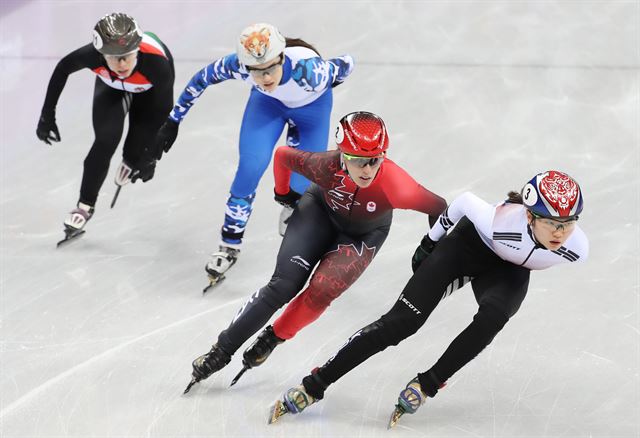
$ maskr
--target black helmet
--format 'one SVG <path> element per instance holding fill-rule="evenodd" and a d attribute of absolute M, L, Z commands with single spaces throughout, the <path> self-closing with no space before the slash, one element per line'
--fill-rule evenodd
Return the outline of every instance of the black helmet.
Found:
<path fill-rule="evenodd" d="M 93 44 L 96 50 L 104 55 L 122 55 L 133 51 L 137 49 L 142 39 L 142 33 L 134 19 L 128 15 L 123 13 L 111 13 L 100 19 L 94 28 L 93 35 Z"/>

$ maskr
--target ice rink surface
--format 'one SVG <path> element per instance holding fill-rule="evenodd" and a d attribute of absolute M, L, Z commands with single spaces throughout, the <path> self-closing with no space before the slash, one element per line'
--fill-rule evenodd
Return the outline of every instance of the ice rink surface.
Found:
<path fill-rule="evenodd" d="M 636 1 L 340 1 L 260 2 L 156 1 L 118 2 L 1 0 L 0 5 L 1 241 L 0 436 L 5 437 L 631 437 L 640 436 L 639 242 L 640 168 L 640 4 Z M 194 357 L 204 354 L 249 295 L 269 280 L 280 241 L 277 231 L 278 206 L 272 201 L 273 176 L 270 167 L 260 185 L 241 258 L 221 287 L 203 297 L 204 263 L 216 246 L 227 194 L 237 163 L 237 137 L 249 87 L 233 80 L 209 88 L 182 123 L 178 140 L 149 183 L 125 186 L 115 209 L 109 209 L 119 148 L 85 237 L 63 249 L 56 250 L 64 219 L 77 200 L 83 159 L 92 141 L 91 109 L 94 75 L 86 69 L 69 77 L 56 114 L 63 142 L 50 147 L 36 139 L 35 129 L 50 75 L 59 58 L 90 41 L 92 27 L 101 16 L 112 11 L 128 12 L 169 46 L 176 59 L 176 97 L 196 70 L 233 50 L 237 33 L 250 22 L 275 23 L 286 36 L 298 36 L 316 45 L 325 58 L 350 53 L 357 63 L 353 75 L 335 91 L 332 124 L 349 111 L 375 111 L 385 119 L 391 135 L 390 157 L 430 189 L 451 200 L 468 189 L 494 203 L 538 172 L 554 167 L 572 174 L 582 185 L 586 204 L 580 223 L 590 239 L 591 253 L 587 263 L 533 273 L 527 300 L 491 346 L 450 380 L 448 387 L 413 416 L 405 416 L 394 431 L 385 428 L 399 390 L 417 373 L 428 369 L 477 310 L 469 288 L 457 292 L 441 304 L 417 335 L 369 360 L 330 388 L 325 399 L 301 415 L 266 425 L 269 404 L 333 354 L 353 332 L 379 317 L 393 304 L 410 275 L 410 256 L 427 227 L 424 215 L 398 210 L 389 239 L 369 270 L 320 319 L 276 350 L 266 364 L 247 373 L 233 389 L 227 386 L 241 366 L 241 349 L 229 366 L 182 397 Z"/>

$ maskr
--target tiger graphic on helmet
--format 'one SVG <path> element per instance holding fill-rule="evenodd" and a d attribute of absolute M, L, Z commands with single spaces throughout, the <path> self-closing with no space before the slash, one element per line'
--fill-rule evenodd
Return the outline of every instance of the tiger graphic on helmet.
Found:
<path fill-rule="evenodd" d="M 267 52 L 269 48 L 270 36 L 270 32 L 268 28 L 263 28 L 258 31 L 252 33 L 248 35 L 241 35 L 241 42 L 247 52 L 252 56 L 256 58 L 263 58 Z"/>
<path fill-rule="evenodd" d="M 278 57 L 284 50 L 286 46 L 286 39 L 275 26 L 267 23 L 257 23 L 249 26 L 242 31 L 239 38 L 237 39 L 236 52 L 240 63 L 246 66 L 253 66 L 265 63 Z"/>

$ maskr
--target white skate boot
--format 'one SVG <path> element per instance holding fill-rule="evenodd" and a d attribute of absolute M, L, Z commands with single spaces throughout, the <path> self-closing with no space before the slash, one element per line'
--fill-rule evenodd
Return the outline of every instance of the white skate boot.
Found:
<path fill-rule="evenodd" d="M 205 269 L 209 277 L 210 284 L 202 290 L 204 294 L 206 292 L 212 287 L 223 281 L 226 277 L 224 276 L 225 272 L 233 266 L 236 262 L 240 252 L 240 245 L 234 245 L 223 242 L 219 247 L 219 251 L 211 253 L 209 262 L 206 264 Z"/>
<path fill-rule="evenodd" d="M 65 238 L 58 242 L 57 246 L 70 241 L 81 235 L 85 232 L 84 228 L 89 219 L 91 218 L 94 212 L 94 207 L 78 201 L 77 208 L 71 211 L 69 217 L 64 222 L 64 228 Z"/>
<path fill-rule="evenodd" d="M 114 207 L 120 192 L 122 186 L 128 184 L 131 180 L 131 175 L 133 171 L 132 167 L 123 159 L 116 172 L 115 179 L 115 183 L 117 188 L 111 203 L 110 208 Z"/>
<path fill-rule="evenodd" d="M 290 207 L 284 206 L 280 214 L 279 219 L 279 232 L 280 236 L 284 236 L 285 233 L 288 225 L 289 220 L 292 214 L 294 209 Z"/>

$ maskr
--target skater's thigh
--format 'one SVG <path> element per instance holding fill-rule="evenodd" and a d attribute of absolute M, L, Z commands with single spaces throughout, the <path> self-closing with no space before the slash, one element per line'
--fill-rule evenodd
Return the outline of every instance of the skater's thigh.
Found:
<path fill-rule="evenodd" d="M 156 133 L 166 118 L 167 111 L 151 106 L 155 101 L 155 94 L 157 90 L 152 89 L 146 92 L 132 95 L 131 100 L 131 107 L 129 113 L 129 127 L 123 149 L 123 155 L 125 159 L 131 163 L 136 164 L 145 148 L 154 146 L 151 143 L 155 137 Z"/>
<path fill-rule="evenodd" d="M 237 170 L 232 184 L 231 191 L 235 196 L 243 197 L 255 191 L 261 178 L 268 167 L 271 159 L 274 147 L 283 130 L 285 123 L 282 113 L 280 102 L 254 91 L 251 94 L 245 110 L 240 131 L 239 148 L 239 158 Z"/>
<path fill-rule="evenodd" d="M 92 114 L 94 132 L 96 137 L 96 143 L 107 145 L 115 149 L 121 138 L 123 133 L 125 116 L 128 110 L 127 93 L 112 88 L 106 85 L 98 78 L 96 78 L 94 92 Z"/>
<path fill-rule="evenodd" d="M 472 281 L 472 286 L 476 300 L 481 305 L 491 305 L 502 312 L 507 319 L 511 317 L 517 312 L 527 293 L 531 270 L 503 261 L 490 271 L 484 274 L 479 276 Z"/>
<path fill-rule="evenodd" d="M 298 280 L 294 283 L 303 283 L 299 285 L 302 287 L 316 264 L 333 243 L 337 234 L 328 214 L 315 195 L 307 191 L 302 197 L 291 217 L 277 257 L 277 265 L 274 275 Z"/>

